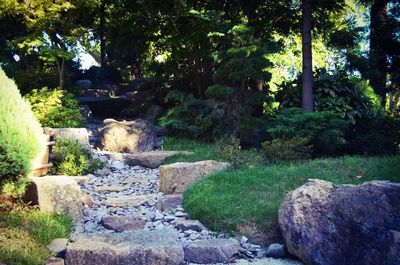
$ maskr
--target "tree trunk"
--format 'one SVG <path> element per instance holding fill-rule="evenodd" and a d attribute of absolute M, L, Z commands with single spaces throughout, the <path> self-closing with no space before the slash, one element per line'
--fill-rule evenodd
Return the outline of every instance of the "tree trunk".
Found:
<path fill-rule="evenodd" d="M 312 0 L 303 0 L 302 9 L 302 18 L 303 22 L 302 29 L 302 87 L 302 106 L 304 112 L 313 112 L 313 86 L 312 63 L 312 53 L 311 30 L 311 24 Z"/>
<path fill-rule="evenodd" d="M 105 26 L 106 20 L 105 16 L 106 16 L 105 12 L 106 6 L 106 0 L 101 0 L 100 5 L 100 20 L 99 29 L 100 49 L 100 64 L 101 66 L 105 66 L 106 62 L 106 49 L 105 30 Z"/>
<path fill-rule="evenodd" d="M 384 110 L 386 104 L 387 90 L 386 86 L 387 80 L 387 73 L 388 69 L 386 57 L 387 51 L 385 45 L 387 45 L 389 39 L 387 26 L 388 8 L 388 0 L 374 0 L 371 7 L 370 16 L 370 54 L 369 58 L 370 70 L 370 83 L 376 94 L 381 97 L 381 105 Z"/>
<path fill-rule="evenodd" d="M 59 88 L 62 89 L 63 89 L 64 85 L 64 70 L 65 60 L 63 58 L 59 58 L 55 60 L 57 61 L 56 62 L 57 68 L 59 75 Z"/>

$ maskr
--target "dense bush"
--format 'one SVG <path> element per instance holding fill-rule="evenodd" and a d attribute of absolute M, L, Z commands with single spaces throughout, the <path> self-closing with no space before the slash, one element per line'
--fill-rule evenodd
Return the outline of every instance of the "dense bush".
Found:
<path fill-rule="evenodd" d="M 355 123 L 357 119 L 363 119 L 375 116 L 379 102 L 371 87 L 364 81 L 348 77 L 348 75 L 342 71 L 331 73 L 323 69 L 315 72 L 314 77 L 314 105 L 315 111 L 331 111 L 338 114 L 342 118 Z M 297 79 L 292 81 L 282 83 L 276 96 L 276 100 L 281 103 L 281 107 L 301 107 L 301 76 Z"/>
<path fill-rule="evenodd" d="M 51 161 L 53 162 L 52 174 L 56 174 L 74 176 L 90 173 L 94 171 L 102 166 L 100 161 L 96 159 L 92 159 L 92 155 L 90 150 L 84 147 L 77 142 L 72 140 L 68 139 L 57 138 L 51 157 Z"/>
<path fill-rule="evenodd" d="M 7 77 L 4 72 L 0 68 L 0 185 L 8 181 L 16 181 L 26 175 L 31 169 L 32 160 L 37 156 L 41 148 L 44 143 L 42 137 L 42 130 L 39 123 L 35 118 L 28 104 L 22 98 L 14 82 Z"/>
<path fill-rule="evenodd" d="M 72 94 L 60 89 L 49 89 L 45 87 L 39 90 L 35 89 L 25 96 L 25 97 L 30 103 L 35 116 L 44 127 L 60 128 L 75 127 L 81 127 L 85 119 L 81 113 L 81 109 L 79 106 L 77 101 Z"/>
<path fill-rule="evenodd" d="M 312 145 L 310 143 L 309 139 L 295 137 L 290 139 L 279 138 L 269 141 L 263 142 L 261 152 L 264 158 L 266 163 L 275 163 L 283 161 L 288 161 L 305 160 L 310 159 L 313 149 Z"/>
<path fill-rule="evenodd" d="M 276 117 L 272 123 L 270 128 L 267 130 L 273 138 L 289 139 L 294 138 L 305 138 L 309 139 L 314 148 L 314 154 L 318 155 L 333 154 L 340 152 L 346 143 L 344 136 L 349 124 L 349 122 L 339 118 L 337 114 L 328 111 L 307 113 L 303 113 L 302 109 L 294 108 L 289 108 L 287 109 L 283 109 Z"/>
<path fill-rule="evenodd" d="M 349 141 L 348 150 L 349 153 L 365 155 L 373 155 L 394 154 L 398 153 L 400 145 L 400 119 L 396 118 L 386 117 L 382 115 L 375 116 L 377 117 L 357 121 L 357 123 L 352 126 L 346 137 Z"/>
<path fill-rule="evenodd" d="M 168 103 L 172 103 L 173 105 L 164 116 L 160 118 L 160 125 L 166 127 L 176 134 L 188 137 L 193 137 L 208 140 L 219 138 L 225 135 L 228 131 L 225 125 L 221 119 L 224 115 L 223 111 L 221 112 L 217 109 L 213 109 L 206 101 L 194 98 L 191 94 L 187 95 L 178 91 L 172 91 L 166 96 L 165 101 Z"/>

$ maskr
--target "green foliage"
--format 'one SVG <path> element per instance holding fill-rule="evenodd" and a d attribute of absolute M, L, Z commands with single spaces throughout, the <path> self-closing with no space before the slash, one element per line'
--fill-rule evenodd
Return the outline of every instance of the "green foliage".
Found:
<path fill-rule="evenodd" d="M 205 92 L 205 95 L 209 98 L 213 98 L 219 100 L 226 100 L 231 97 L 234 93 L 234 89 L 230 87 L 216 84 L 215 85 L 209 86 Z"/>
<path fill-rule="evenodd" d="M 161 117 L 159 121 L 161 126 L 165 127 L 171 130 L 176 134 L 189 137 L 194 137 L 202 139 L 209 140 L 222 137 L 226 133 L 226 129 L 220 121 L 221 112 L 214 111 L 207 105 L 205 101 L 199 99 L 195 99 L 192 95 L 185 95 L 184 93 L 177 91 L 171 91 L 165 99 L 167 103 L 173 103 L 174 107 L 170 108 L 163 117 Z"/>
<path fill-rule="evenodd" d="M 348 148 L 349 153 L 364 155 L 392 155 L 399 152 L 400 144 L 400 119 L 396 118 L 386 117 L 382 115 L 377 115 L 376 117 L 360 120 L 351 127 L 346 137 L 349 143 Z"/>
<path fill-rule="evenodd" d="M 44 127 L 58 128 L 81 127 L 85 120 L 81 113 L 81 109 L 79 106 L 77 101 L 72 94 L 60 89 L 49 89 L 45 87 L 39 90 L 35 89 L 25 96 L 25 97 L 30 103 L 35 116 Z"/>
<path fill-rule="evenodd" d="M 376 114 L 378 105 L 377 98 L 370 87 L 363 81 L 355 79 L 349 78 L 345 72 L 339 71 L 335 73 L 331 73 L 323 69 L 315 72 L 314 80 L 314 103 L 315 111 L 331 111 L 338 114 L 342 118 L 355 123 L 357 119 L 372 117 Z M 281 107 L 301 107 L 301 79 L 299 76 L 297 80 L 282 83 L 276 97 L 277 101 L 281 103 Z"/>
<path fill-rule="evenodd" d="M 1 208 L 0 221 L 0 250 L 0 261 L 8 264 L 25 265 L 23 264 L 37 265 L 44 264 L 46 259 L 52 255 L 46 247 L 54 238 L 68 238 L 72 231 L 73 227 L 72 219 L 67 216 L 55 215 L 41 212 L 37 210 L 13 210 L 6 212 Z"/>
<path fill-rule="evenodd" d="M 251 167 L 262 163 L 261 158 L 257 151 L 253 149 L 249 149 L 245 150 L 241 147 L 240 139 L 231 136 L 230 138 L 224 139 L 219 140 L 216 145 L 218 154 L 225 160 L 230 162 L 233 169 L 235 169 L 247 167 Z"/>
<path fill-rule="evenodd" d="M 77 142 L 72 140 L 68 139 L 57 138 L 51 157 L 51 161 L 53 162 L 53 166 L 51 170 L 53 174 L 76 176 L 87 174 L 92 172 L 103 166 L 100 161 L 96 159 L 92 159 L 92 155 L 90 150 L 84 147 Z"/>
<path fill-rule="evenodd" d="M 314 154 L 334 154 L 340 152 L 346 143 L 344 138 L 345 132 L 349 125 L 349 122 L 339 118 L 337 114 L 328 111 L 308 113 L 303 113 L 302 109 L 294 108 L 281 109 L 283 110 L 276 117 L 272 123 L 270 128 L 267 130 L 273 138 L 289 139 L 294 138 L 305 138 L 310 140 L 310 142 L 314 148 Z"/>
<path fill-rule="evenodd" d="M 306 138 L 301 138 L 295 137 L 290 139 L 278 138 L 271 141 L 267 141 L 262 143 L 262 153 L 264 158 L 267 163 L 276 163 L 288 161 L 297 161 L 310 159 L 313 149 L 312 145 L 310 145 L 310 141 Z"/>
<path fill-rule="evenodd" d="M 44 143 L 42 135 L 42 129 L 33 114 L 28 104 L 22 98 L 14 82 L 7 77 L 4 72 L 0 69 L 0 186 L 7 181 L 16 181 L 27 175 L 31 169 L 32 161 L 38 154 L 41 148 Z"/>
<path fill-rule="evenodd" d="M 313 160 L 305 163 L 290 163 L 264 166 L 225 172 L 219 172 L 197 183 L 186 191 L 184 195 L 184 204 L 185 208 L 193 219 L 197 219 L 215 231 L 238 232 L 243 224 L 250 223 L 257 225 L 261 228 L 260 234 L 265 235 L 271 225 L 277 224 L 278 210 L 287 193 L 306 183 L 308 179 L 321 179 L 333 182 L 335 184 L 360 184 L 366 181 L 377 180 L 387 180 L 400 183 L 400 156 L 392 156 L 390 157 L 344 157 Z M 363 177 L 360 179 L 355 177 L 363 172 Z"/>

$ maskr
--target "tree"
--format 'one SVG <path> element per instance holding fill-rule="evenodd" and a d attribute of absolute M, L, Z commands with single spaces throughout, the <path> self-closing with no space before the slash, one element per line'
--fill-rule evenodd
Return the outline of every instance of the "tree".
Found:
<path fill-rule="evenodd" d="M 380 95 L 382 108 L 386 106 L 387 82 L 388 63 L 387 60 L 387 46 L 390 41 L 387 22 L 388 18 L 388 0 L 374 0 L 370 10 L 370 47 L 369 62 L 371 71 L 370 82 L 371 85 L 379 97 Z"/>
<path fill-rule="evenodd" d="M 312 4 L 312 0 L 304 0 L 302 4 L 302 22 L 303 20 L 302 29 L 302 67 L 303 71 L 302 92 L 302 106 L 304 112 L 313 112 L 313 90 L 312 57 L 312 49 L 311 30 Z"/>

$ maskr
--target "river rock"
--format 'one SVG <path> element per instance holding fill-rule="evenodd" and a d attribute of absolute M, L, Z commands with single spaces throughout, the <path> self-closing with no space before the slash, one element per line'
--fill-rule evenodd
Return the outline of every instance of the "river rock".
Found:
<path fill-rule="evenodd" d="M 180 219 L 176 221 L 175 227 L 180 230 L 184 231 L 191 230 L 199 232 L 206 229 L 202 223 L 197 220 L 190 220 Z"/>
<path fill-rule="evenodd" d="M 229 163 L 219 162 L 211 160 L 201 161 L 193 163 L 180 162 L 167 165 L 164 165 L 159 168 L 160 176 L 160 191 L 169 194 L 179 194 L 184 192 L 187 188 L 195 183 L 200 180 L 215 172 L 228 169 L 230 165 Z"/>
<path fill-rule="evenodd" d="M 75 241 L 67 246 L 66 257 L 66 264 L 71 265 L 115 265 L 136 264 L 157 265 L 184 264 L 184 255 L 183 250 L 178 238 L 178 232 L 172 229 L 164 228 L 163 229 L 150 231 L 138 230 L 130 232 L 120 233 L 110 235 L 96 236 L 82 236 Z"/>
<path fill-rule="evenodd" d="M 229 261 L 240 249 L 240 245 L 238 241 L 232 238 L 230 239 L 211 239 L 189 242 L 184 251 L 185 255 L 185 261 L 203 264 L 214 263 L 225 263 Z"/>
<path fill-rule="evenodd" d="M 55 257 L 51 257 L 47 259 L 45 265 L 63 265 L 65 264 L 64 259 Z"/>
<path fill-rule="evenodd" d="M 80 187 L 74 179 L 67 176 L 46 176 L 42 177 L 30 177 L 31 182 L 28 186 L 25 196 L 25 200 L 32 203 L 32 205 L 38 205 L 41 211 L 46 212 L 71 215 L 75 220 L 79 220 L 81 218 L 82 208 L 82 195 Z"/>
<path fill-rule="evenodd" d="M 51 253 L 55 254 L 55 256 L 60 258 L 64 258 L 65 254 L 66 247 L 68 242 L 68 239 L 66 238 L 55 238 L 57 239 L 53 239 L 49 245 L 48 244 L 47 248 Z"/>
<path fill-rule="evenodd" d="M 156 132 L 154 126 L 149 123 L 149 122 L 139 119 L 132 121 L 119 122 L 111 119 L 104 120 L 105 126 L 99 130 L 98 145 L 102 150 L 114 152 L 122 152 L 131 153 L 148 151 L 153 150 L 156 144 L 157 140 Z"/>
<path fill-rule="evenodd" d="M 180 194 L 174 194 L 170 195 L 163 195 L 158 197 L 158 202 L 157 207 L 162 211 L 167 211 L 171 209 L 173 209 L 183 204 L 183 196 Z"/>
<path fill-rule="evenodd" d="M 306 264 L 317 264 L 332 265 L 341 264 L 364 265 L 387 264 L 400 264 L 400 184 L 380 181 L 367 182 L 361 185 L 334 185 L 329 182 L 321 180 L 309 180 L 306 184 L 293 191 L 286 198 L 279 209 L 279 223 L 289 253 L 298 257 Z"/>
<path fill-rule="evenodd" d="M 131 216 L 107 216 L 102 218 L 102 224 L 105 228 L 119 232 L 134 230 L 136 230 L 144 227 L 146 223 L 147 222 L 143 219 L 142 215 L 133 215 Z"/>

